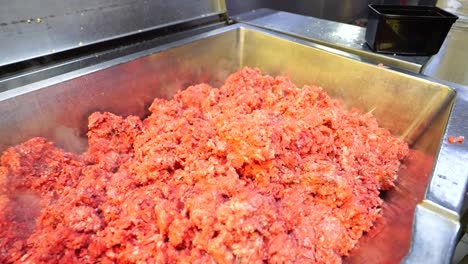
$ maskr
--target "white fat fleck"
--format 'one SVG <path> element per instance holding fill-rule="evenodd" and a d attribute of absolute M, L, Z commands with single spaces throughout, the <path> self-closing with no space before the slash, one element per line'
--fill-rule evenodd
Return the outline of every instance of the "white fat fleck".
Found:
<path fill-rule="evenodd" d="M 247 211 L 254 211 L 254 209 L 249 203 L 245 202 L 234 202 L 230 204 L 230 208 L 233 210 L 238 211 L 242 210 Z"/>
<path fill-rule="evenodd" d="M 157 244 L 157 248 L 161 248 L 163 243 L 162 241 L 158 241 Z"/>
<path fill-rule="evenodd" d="M 23 255 L 20 259 L 20 261 L 25 261 L 28 257 L 30 255 L 27 254 Z"/>

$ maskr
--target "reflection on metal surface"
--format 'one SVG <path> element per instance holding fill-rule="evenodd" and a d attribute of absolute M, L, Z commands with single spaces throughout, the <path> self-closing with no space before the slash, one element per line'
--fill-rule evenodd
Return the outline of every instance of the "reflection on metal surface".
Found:
<path fill-rule="evenodd" d="M 289 12 L 309 16 L 347 23 L 357 18 L 367 17 L 367 4 L 380 4 L 383 0 L 317 0 L 313 1 L 307 0 L 297 0 L 293 1 L 275 0 L 227 0 L 226 3 L 229 15 L 235 15 L 260 8 L 267 8 Z"/>
<path fill-rule="evenodd" d="M 460 228 L 460 224 L 458 221 L 457 215 L 447 215 L 442 208 L 440 208 L 435 204 L 426 201 L 416 207 L 413 236 L 421 245 L 417 251 L 414 247 L 405 258 L 403 263 L 421 263 L 421 260 L 430 260 L 423 263 L 449 264 L 451 260 Z M 451 237 L 446 237 L 448 233 Z"/>
<path fill-rule="evenodd" d="M 468 0 L 438 0 L 437 2 L 437 6 L 441 8 L 458 16 L 459 18 L 459 22 L 463 22 L 468 23 Z"/>
<path fill-rule="evenodd" d="M 201 0 L 197 1 L 187 0 L 166 1 L 134 0 L 103 0 L 99 1 L 77 0 L 45 0 L 39 1 L 17 0 L 15 1 L 3 1 L 0 10 L 0 37 L 2 41 L 0 47 L 0 66 L 74 48 L 124 36 L 193 20 L 211 15 L 221 14 L 226 12 L 224 0 Z"/>
<path fill-rule="evenodd" d="M 233 17 L 237 21 L 282 33 L 301 38 L 320 44 L 328 46 L 354 54 L 375 61 L 375 62 L 418 73 L 430 57 L 426 56 L 396 56 L 374 53 L 368 46 L 365 41 L 365 35 L 366 29 L 356 26 L 310 17 L 266 9 L 260 9 Z"/>
<path fill-rule="evenodd" d="M 357 31 L 358 28 L 354 27 L 352 29 L 346 24 L 339 24 L 334 31 L 330 33 L 334 38 L 341 39 L 345 42 L 352 43 L 362 43 L 362 39 L 360 39 L 360 31 Z"/>
<path fill-rule="evenodd" d="M 438 54 L 434 55 L 424 68 L 422 72 L 427 75 L 436 78 L 464 85 L 468 86 L 468 47 L 468 0 L 446 0 L 442 1 L 438 1 L 437 6 L 453 13 L 459 16 L 457 22 L 453 25 L 446 38 Z"/>
<path fill-rule="evenodd" d="M 141 116 L 147 114 L 146 109 L 153 97 L 171 98 L 177 90 L 202 81 L 218 87 L 227 75 L 243 66 L 258 67 L 266 73 L 273 75 L 288 75 L 297 85 L 312 84 L 320 85 L 332 96 L 341 100 L 346 107 L 354 106 L 364 113 L 374 108 L 374 113 L 380 124 L 389 129 L 396 135 L 413 142 L 411 153 L 400 172 L 397 187 L 384 194 L 383 218 L 376 222 L 376 226 L 359 242 L 358 246 L 345 261 L 349 263 L 390 262 L 400 261 L 406 254 L 410 246 L 413 216 L 416 205 L 422 201 L 447 123 L 449 131 L 463 135 L 451 121 L 460 113 L 454 112 L 449 120 L 452 105 L 455 100 L 455 107 L 468 105 L 467 94 L 459 91 L 455 99 L 453 91 L 444 84 L 383 68 L 351 59 L 323 50 L 321 46 L 302 40 L 248 26 L 237 24 L 93 66 L 0 94 L 0 150 L 34 136 L 44 136 L 69 150 L 80 151 L 85 147 L 81 141 L 85 136 L 87 116 L 94 111 L 108 111 L 123 115 L 135 114 Z M 454 233 L 458 232 L 442 214 L 437 213 L 432 219 L 444 227 L 438 238 L 450 246 Z M 452 179 L 461 185 L 466 184 L 467 176 L 461 169 Z M 426 225 L 417 218 L 415 223 L 418 229 L 432 231 Z M 413 241 L 413 253 L 424 249 L 418 241 Z M 450 166 L 443 160 L 441 166 Z M 420 239 L 416 233 L 415 238 Z"/>
<path fill-rule="evenodd" d="M 467 181 L 460 182 L 460 176 L 468 177 L 467 167 L 468 155 L 468 144 L 450 144 L 447 139 L 449 135 L 456 136 L 463 136 L 467 139 L 468 123 L 468 103 L 468 90 L 466 86 L 458 90 L 457 99 L 454 104 L 450 121 L 447 126 L 447 133 L 442 143 L 438 158 L 438 162 L 435 167 L 433 172 L 432 179 L 427 191 L 426 198 L 452 211 L 459 213 L 461 212 L 466 192 L 467 185 Z"/>

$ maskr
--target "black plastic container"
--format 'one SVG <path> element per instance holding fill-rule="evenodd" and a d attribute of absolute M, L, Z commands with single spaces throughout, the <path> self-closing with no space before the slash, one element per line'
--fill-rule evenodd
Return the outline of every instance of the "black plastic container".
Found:
<path fill-rule="evenodd" d="M 366 41 L 373 51 L 383 53 L 392 53 L 406 55 L 432 55 L 438 52 L 452 25 L 458 18 L 458 17 L 437 7 L 417 6 L 368 5 L 370 10 L 366 33 Z"/>

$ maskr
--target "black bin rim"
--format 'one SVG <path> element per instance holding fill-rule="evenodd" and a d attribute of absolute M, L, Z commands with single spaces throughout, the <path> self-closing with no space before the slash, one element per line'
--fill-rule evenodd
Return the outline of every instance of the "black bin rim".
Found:
<path fill-rule="evenodd" d="M 428 19 L 447 20 L 455 22 L 459 17 L 442 9 L 438 7 L 432 6 L 415 6 L 389 5 L 385 5 L 369 4 L 368 6 L 370 10 L 382 17 L 404 19 L 412 19 L 416 18 L 421 19 Z M 385 10 L 406 11 L 411 12 L 411 11 L 415 12 L 422 11 L 431 11 L 436 12 L 440 15 L 427 15 L 405 14 L 396 14 L 386 13 Z"/>

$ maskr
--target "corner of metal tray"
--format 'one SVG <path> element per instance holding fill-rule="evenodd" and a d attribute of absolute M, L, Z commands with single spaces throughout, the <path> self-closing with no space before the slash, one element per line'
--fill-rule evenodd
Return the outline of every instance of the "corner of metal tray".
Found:
<path fill-rule="evenodd" d="M 413 234 L 410 249 L 406 257 L 403 259 L 402 263 L 407 264 L 420 263 L 449 264 L 456 246 L 460 231 L 460 227 L 459 218 L 457 214 L 446 209 L 430 201 L 425 200 L 416 207 L 413 225 Z"/>

